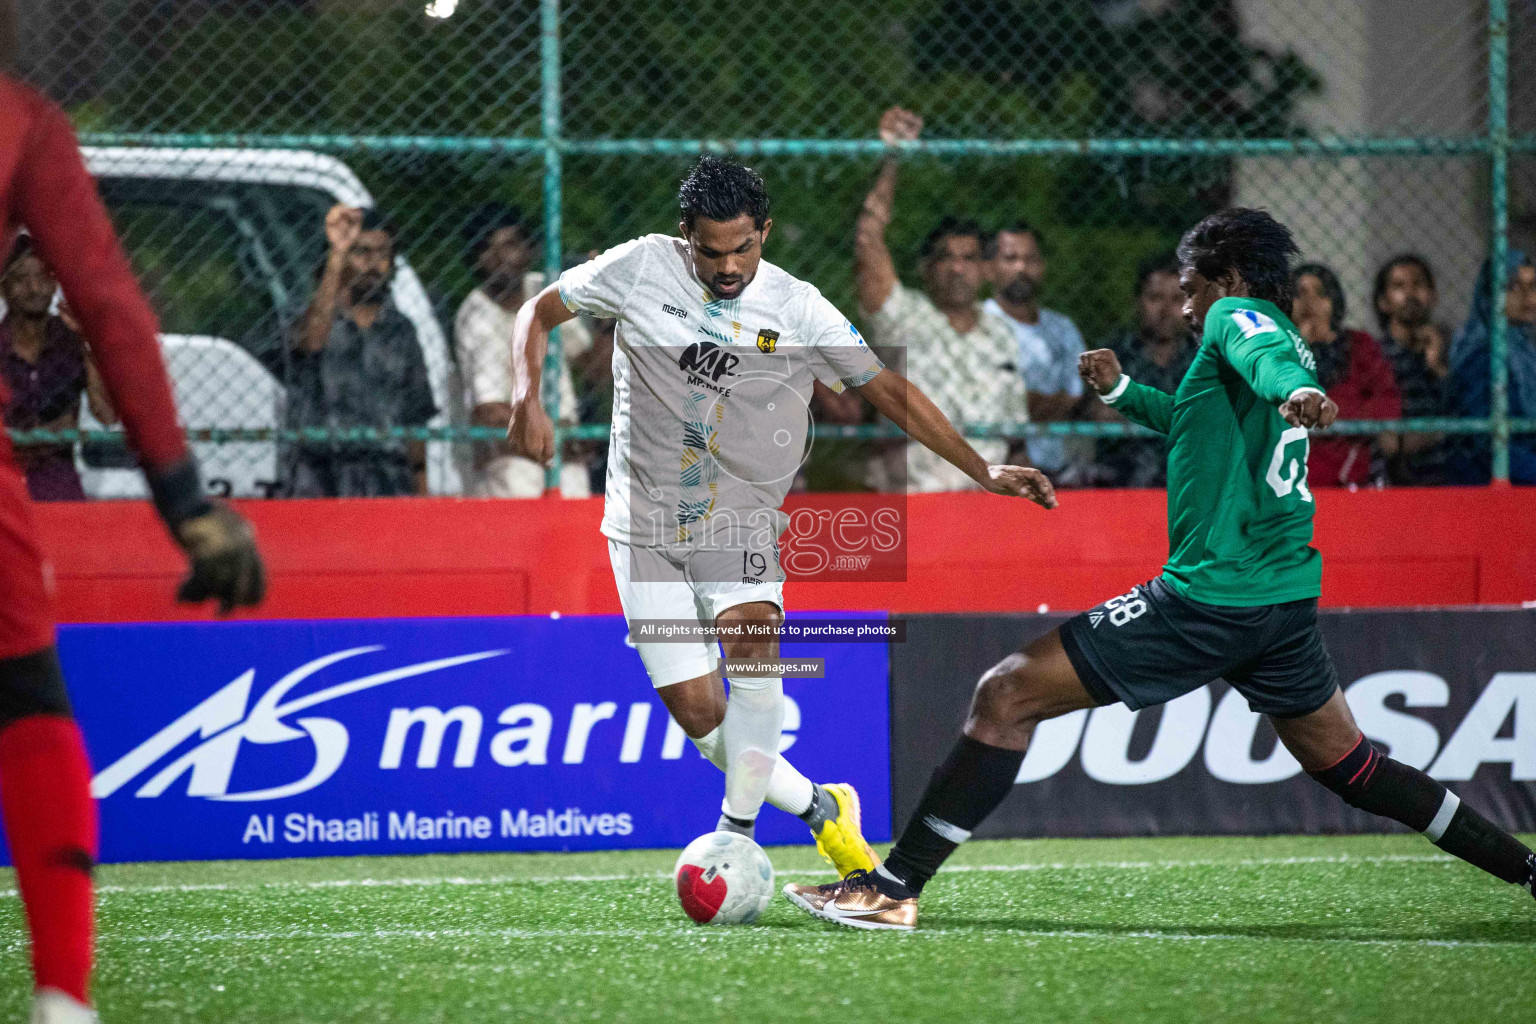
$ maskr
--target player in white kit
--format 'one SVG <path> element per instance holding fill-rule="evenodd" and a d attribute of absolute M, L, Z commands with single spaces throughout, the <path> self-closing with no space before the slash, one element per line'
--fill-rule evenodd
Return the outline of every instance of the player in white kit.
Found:
<path fill-rule="evenodd" d="M 763 179 L 740 164 L 705 156 L 680 185 L 680 237 L 652 234 L 620 245 L 569 271 L 521 308 L 514 331 L 514 408 L 508 439 L 517 453 L 547 464 L 554 454 L 554 429 L 539 399 L 548 330 L 582 312 L 617 320 L 613 360 L 614 398 L 603 532 L 632 638 L 641 620 L 676 620 L 723 629 L 782 622 L 784 576 L 777 544 L 789 518 L 779 509 L 805 453 L 813 380 L 839 391 L 851 386 L 909 434 L 995 494 L 1026 497 L 1049 509 L 1056 505 L 1049 479 L 1033 468 L 988 465 L 918 388 L 882 364 L 857 331 L 817 289 L 760 258 L 772 225 Z M 782 678 L 733 674 L 727 700 L 717 642 L 635 642 L 657 694 L 684 732 L 727 777 L 719 828 L 751 835 L 763 800 L 806 820 L 821 851 L 843 875 L 878 864 L 860 830 L 857 793 L 847 784 L 815 785 L 778 754 L 784 706 Z M 727 659 L 777 659 L 777 638 L 722 639 Z"/>

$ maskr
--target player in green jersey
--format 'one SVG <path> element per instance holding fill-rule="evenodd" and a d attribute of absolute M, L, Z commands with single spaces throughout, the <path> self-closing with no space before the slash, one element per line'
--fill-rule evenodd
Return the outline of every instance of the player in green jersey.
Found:
<path fill-rule="evenodd" d="M 1446 851 L 1532 892 L 1536 855 L 1423 772 L 1385 756 L 1364 737 L 1351 715 L 1316 624 L 1322 557 L 1311 545 L 1314 502 L 1306 483 L 1307 431 L 1332 424 L 1338 410 L 1318 386 L 1312 354 L 1287 316 L 1290 261 L 1298 252 L 1290 232 L 1262 210 L 1232 209 L 1211 215 L 1186 233 L 1178 249 L 1186 319 L 1204 332 L 1200 349 L 1174 396 L 1129 380 L 1110 350 L 1087 351 L 1080 359 L 1081 376 L 1115 409 L 1168 438 L 1169 559 L 1159 577 L 1078 616 L 994 666 L 980 679 L 962 737 L 937 769 L 910 822 L 881 866 L 827 886 L 786 885 L 790 902 L 818 917 L 859 928 L 910 930 L 916 923 L 918 895 L 943 862 L 1010 793 L 1034 729 L 1042 720 L 1120 701 L 1133 710 L 1161 704 L 1223 677 L 1244 695 L 1254 711 L 1268 716 L 1282 742 L 1312 777 L 1353 806 L 1407 824 Z"/>

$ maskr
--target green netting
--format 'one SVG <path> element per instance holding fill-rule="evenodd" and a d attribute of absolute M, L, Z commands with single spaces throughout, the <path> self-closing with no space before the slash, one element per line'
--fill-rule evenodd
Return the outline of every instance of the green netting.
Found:
<path fill-rule="evenodd" d="M 355 446 L 429 437 L 432 490 L 458 494 L 498 430 L 473 424 L 453 334 L 456 311 L 476 283 L 465 227 L 486 202 L 516 204 L 543 254 L 530 269 L 550 272 L 643 232 L 676 230 L 675 185 L 699 151 L 739 152 L 766 176 L 777 224 L 767 257 L 816 284 L 857 321 L 852 242 L 854 219 L 882 159 L 903 163 L 889 243 L 904 282 L 918 283 L 917 244 L 942 214 L 973 218 L 994 229 L 1024 219 L 1038 230 L 1048 261 L 1042 303 L 1072 317 L 1090 348 L 1134 324 L 1137 265 L 1172 248 L 1182 230 L 1211 210 L 1232 203 L 1267 206 L 1296 231 L 1306 256 L 1337 271 L 1350 307 L 1345 324 L 1379 334 L 1371 293 L 1376 268 L 1396 252 L 1420 252 L 1437 270 L 1437 320 L 1452 337 L 1470 307 L 1481 262 L 1536 228 L 1536 103 L 1523 51 L 1536 22 L 1531 5 L 1481 2 L 1382 5 L 1316 0 L 890 0 L 884 3 L 711 0 L 102 0 L 23 6 L 23 72 L 69 109 L 164 329 L 186 423 L 233 493 L 281 493 L 285 452 L 323 438 Z M 292 332 L 325 257 L 324 213 L 335 202 L 381 208 L 400 229 L 395 298 L 417 332 L 441 415 L 429 423 L 319 429 L 292 421 Z M 1492 473 L 1507 476 L 1510 427 L 1503 317 L 1493 317 L 1493 392 L 1488 415 L 1461 420 L 1341 425 L 1352 436 L 1409 428 L 1492 436 Z M 25 432 L 17 441 L 76 437 L 92 494 L 132 493 L 131 458 L 87 417 L 81 434 Z M 580 416 L 561 455 L 591 461 L 607 414 L 600 364 L 577 363 Z M 972 421 L 973 436 L 1112 435 L 1124 429 L 1096 423 L 1003 424 Z M 876 137 L 880 112 L 897 104 L 922 114 L 921 140 L 889 150 Z M 831 458 L 847 458 L 852 440 L 890 432 L 873 422 L 823 428 Z M 1496 262 L 1493 292 L 1502 303 L 1504 263 Z"/>

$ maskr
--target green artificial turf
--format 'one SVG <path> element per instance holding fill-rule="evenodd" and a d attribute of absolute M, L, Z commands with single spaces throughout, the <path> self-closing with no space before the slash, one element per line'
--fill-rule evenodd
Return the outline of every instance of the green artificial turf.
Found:
<path fill-rule="evenodd" d="M 862 933 L 813 921 L 779 898 L 756 926 L 698 927 L 682 917 L 667 877 L 676 854 L 667 851 L 127 865 L 101 869 L 98 1001 L 106 1024 L 198 1022 L 665 1021 L 1243 1021 L 1536 1022 L 1536 900 L 1409 837 L 978 842 L 965 846 L 924 896 L 918 933 Z M 13 891 L 1 900 L 0 1019 L 24 1019 L 28 984 L 20 907 Z M 823 876 L 820 863 L 806 847 L 768 850 L 784 881 Z"/>

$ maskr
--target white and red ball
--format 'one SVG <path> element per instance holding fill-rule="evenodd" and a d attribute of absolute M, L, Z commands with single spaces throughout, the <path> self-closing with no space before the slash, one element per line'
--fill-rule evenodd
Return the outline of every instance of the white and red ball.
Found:
<path fill-rule="evenodd" d="M 711 924 L 746 924 L 755 921 L 772 900 L 774 871 L 765 853 L 752 839 L 735 832 L 718 831 L 698 837 L 682 851 L 674 868 L 674 877 L 680 902 L 686 914 L 696 922 Z"/>

